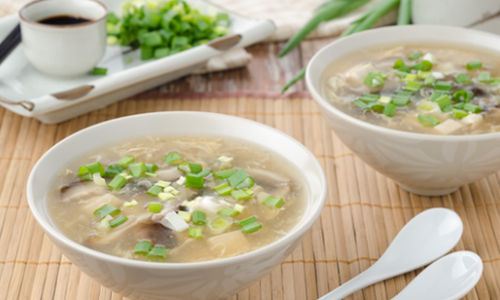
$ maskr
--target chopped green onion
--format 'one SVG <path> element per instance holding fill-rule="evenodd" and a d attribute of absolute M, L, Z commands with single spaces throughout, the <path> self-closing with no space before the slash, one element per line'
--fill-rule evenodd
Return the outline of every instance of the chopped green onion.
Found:
<path fill-rule="evenodd" d="M 363 109 L 369 109 L 369 105 L 368 105 L 364 102 L 360 100 L 354 100 L 353 103 L 354 104 L 360 108 Z"/>
<path fill-rule="evenodd" d="M 186 174 L 186 187 L 190 187 L 202 189 L 204 186 L 204 176 L 200 176 L 199 174 L 193 174 L 190 173 Z"/>
<path fill-rule="evenodd" d="M 145 172 L 145 176 L 148 177 L 158 177 L 158 174 L 147 172 Z"/>
<path fill-rule="evenodd" d="M 461 90 L 454 93 L 452 99 L 455 101 L 460 102 L 468 102 L 472 100 L 474 96 L 473 91 Z"/>
<path fill-rule="evenodd" d="M 417 52 L 413 54 L 408 57 L 408 59 L 412 60 L 416 60 L 421 57 L 423 56 L 423 54 L 419 52 Z"/>
<path fill-rule="evenodd" d="M 246 193 L 251 196 L 255 193 L 252 189 L 249 189 L 245 190 Z"/>
<path fill-rule="evenodd" d="M 390 103 L 392 98 L 390 97 L 385 96 L 381 96 L 378 100 L 379 103 L 387 104 Z"/>
<path fill-rule="evenodd" d="M 410 91 L 415 92 L 419 90 L 422 85 L 422 83 L 411 81 L 409 81 L 405 87 L 404 90 L 406 91 Z"/>
<path fill-rule="evenodd" d="M 200 173 L 203 169 L 202 165 L 198 163 L 188 162 L 182 162 L 178 167 L 179 170 L 184 172 L 185 173 L 189 173 L 196 174 Z"/>
<path fill-rule="evenodd" d="M 211 169 L 205 169 L 200 172 L 201 173 L 196 174 L 196 175 L 204 177 L 208 176 L 212 171 Z"/>
<path fill-rule="evenodd" d="M 500 78 L 495 78 L 493 79 L 491 84 L 494 86 L 496 86 L 500 85 Z"/>
<path fill-rule="evenodd" d="M 112 228 L 116 227 L 121 224 L 127 221 L 129 219 L 125 216 L 121 216 L 109 222 L 109 224 Z"/>
<path fill-rule="evenodd" d="M 162 192 L 163 188 L 161 186 L 157 185 L 155 185 L 151 186 L 147 191 L 147 195 L 148 194 L 152 196 L 156 196 L 154 197 L 158 196 L 159 193 Z"/>
<path fill-rule="evenodd" d="M 482 73 L 478 75 L 478 81 L 485 83 L 491 83 L 493 80 L 490 73 Z"/>
<path fill-rule="evenodd" d="M 226 170 L 214 173 L 214 176 L 218 177 L 218 178 L 223 180 L 228 178 L 235 174 L 238 171 L 235 169 L 228 169 L 230 170 Z"/>
<path fill-rule="evenodd" d="M 465 105 L 465 104 L 464 102 L 460 102 L 460 103 L 453 105 L 453 108 L 463 109 Z"/>
<path fill-rule="evenodd" d="M 430 86 L 436 83 L 436 81 L 437 81 L 435 77 L 431 76 L 430 76 L 426 78 L 425 77 L 424 84 L 424 85 L 429 86 Z"/>
<path fill-rule="evenodd" d="M 233 190 L 227 183 L 224 183 L 214 188 L 215 191 L 221 196 L 225 196 L 230 195 Z"/>
<path fill-rule="evenodd" d="M 131 156 L 127 156 L 123 157 L 123 158 L 119 160 L 119 163 L 126 167 L 130 164 L 134 162 L 135 162 L 135 158 Z"/>
<path fill-rule="evenodd" d="M 134 164 L 130 166 L 130 172 L 133 177 L 143 177 L 148 170 L 145 164 L 141 162 L 141 163 Z"/>
<path fill-rule="evenodd" d="M 118 190 L 126 184 L 127 180 L 126 178 L 125 178 L 120 175 L 116 175 L 113 179 L 108 185 L 109 188 L 116 190 Z"/>
<path fill-rule="evenodd" d="M 147 257 L 149 261 L 150 260 L 164 260 L 166 256 L 168 250 L 164 247 L 160 246 L 156 246 L 152 248 Z"/>
<path fill-rule="evenodd" d="M 248 177 L 244 179 L 243 182 L 242 182 L 235 187 L 237 189 L 247 189 L 251 188 L 254 184 L 254 181 L 252 177 Z M 376 104 L 379 105 L 381 104 Z"/>
<path fill-rule="evenodd" d="M 369 108 L 376 112 L 383 112 L 383 111 L 385 107 L 385 106 L 377 102 L 372 102 L 368 104 Z"/>
<path fill-rule="evenodd" d="M 236 210 L 228 207 L 224 207 L 223 209 L 218 212 L 218 214 L 223 216 L 230 217 L 234 217 L 238 215 L 239 213 L 240 212 Z"/>
<path fill-rule="evenodd" d="M 383 112 L 383 114 L 389 117 L 393 117 L 396 111 L 396 106 L 394 104 L 388 103 L 388 105 L 387 103 Z"/>
<path fill-rule="evenodd" d="M 102 219 L 108 215 L 113 216 L 113 217 L 120 213 L 120 209 L 108 204 L 106 204 L 94 211 L 93 215 L 97 216 Z"/>
<path fill-rule="evenodd" d="M 157 213 L 161 212 L 162 208 L 162 203 L 156 202 L 151 202 L 148 204 L 149 212 Z"/>
<path fill-rule="evenodd" d="M 186 223 L 189 222 L 190 222 L 192 215 L 190 212 L 184 211 L 180 211 L 177 213 Z"/>
<path fill-rule="evenodd" d="M 404 79 L 408 74 L 407 72 L 399 71 L 399 69 L 396 73 L 396 75 L 402 79 Z"/>
<path fill-rule="evenodd" d="M 436 91 L 436 89 L 432 94 L 429 100 L 430 101 L 434 102 L 437 99 L 444 95 L 445 95 L 445 93 L 440 91 Z"/>
<path fill-rule="evenodd" d="M 398 106 L 406 106 L 410 100 L 412 95 L 412 92 L 406 91 L 400 91 L 396 93 L 396 94 L 392 99 L 392 104 Z"/>
<path fill-rule="evenodd" d="M 422 71 L 420 69 L 417 73 L 417 78 L 420 79 L 425 79 L 429 77 L 430 75 L 431 77 L 431 72 L 426 71 Z"/>
<path fill-rule="evenodd" d="M 277 198 L 270 196 L 269 196 L 261 203 L 267 205 L 268 207 L 275 208 L 281 208 L 281 207 L 283 203 L 283 198 Z"/>
<path fill-rule="evenodd" d="M 201 226 L 202 225 L 206 225 L 206 215 L 204 212 L 197 210 L 195 210 L 192 214 L 193 220 L 193 224 Z"/>
<path fill-rule="evenodd" d="M 480 113 L 482 110 L 482 108 L 471 103 L 465 103 L 463 107 L 464 110 L 469 111 L 475 113 Z"/>
<path fill-rule="evenodd" d="M 152 247 L 152 243 L 149 241 L 143 241 L 138 243 L 137 243 L 133 252 L 134 253 L 138 255 L 148 255 Z"/>
<path fill-rule="evenodd" d="M 416 64 L 412 67 L 414 70 L 429 71 L 432 69 L 433 65 L 430 61 L 424 60 Z"/>
<path fill-rule="evenodd" d="M 440 124 L 440 123 L 435 116 L 431 115 L 430 115 L 427 117 L 424 116 L 419 114 L 418 116 L 418 120 L 419 120 L 421 124 L 427 127 L 432 127 L 436 125 Z"/>
<path fill-rule="evenodd" d="M 172 193 L 166 192 L 162 192 L 158 194 L 158 198 L 159 196 L 160 200 L 165 201 L 170 200 L 175 198 L 175 197 Z"/>
<path fill-rule="evenodd" d="M 450 92 L 450 91 L 453 86 L 453 82 L 451 81 L 437 81 L 435 84 L 435 89 L 440 91 L 443 92 Z"/>
<path fill-rule="evenodd" d="M 147 172 L 151 173 L 155 173 L 158 169 L 158 166 L 157 165 L 153 163 L 154 164 L 145 164 L 146 168 L 147 168 Z"/>
<path fill-rule="evenodd" d="M 133 200 L 129 202 L 125 202 L 122 204 L 126 207 L 132 207 L 138 204 L 138 203 L 134 198 Z"/>
<path fill-rule="evenodd" d="M 245 170 L 241 169 L 240 169 L 231 176 L 228 178 L 228 182 L 234 187 L 235 187 L 241 183 L 247 178 L 250 177 Z"/>
<path fill-rule="evenodd" d="M 98 173 L 102 176 L 101 177 L 105 175 L 104 167 L 98 162 L 93 162 L 95 163 L 88 164 L 80 168 L 78 174 L 79 177 L 88 180 L 93 180 L 93 175 L 94 173 Z"/>
<path fill-rule="evenodd" d="M 478 68 L 482 68 L 482 62 L 480 61 L 471 61 L 466 64 L 467 69 L 470 70 L 476 69 Z"/>
<path fill-rule="evenodd" d="M 258 222 L 254 216 L 252 216 L 250 217 L 245 219 L 238 222 L 238 224 L 242 229 L 242 231 L 246 234 L 248 234 L 256 231 L 262 228 L 262 225 Z"/>
<path fill-rule="evenodd" d="M 171 183 L 166 181 L 161 181 L 161 180 L 157 182 L 153 185 L 161 186 L 159 187 L 165 188 L 171 185 Z"/>
<path fill-rule="evenodd" d="M 452 109 L 451 113 L 453 117 L 461 119 L 462 118 L 467 116 L 469 114 L 465 111 L 460 109 Z"/>
<path fill-rule="evenodd" d="M 237 200 L 247 200 L 251 199 L 251 196 L 244 191 L 240 190 L 235 190 L 231 192 L 231 196 Z"/>
<path fill-rule="evenodd" d="M 380 95 L 374 94 L 366 94 L 359 99 L 360 100 L 364 102 L 372 102 L 377 101 L 380 97 Z"/>
<path fill-rule="evenodd" d="M 104 174 L 104 177 L 112 177 L 121 173 L 127 169 L 122 165 L 109 165 L 106 170 Z"/>
<path fill-rule="evenodd" d="M 450 105 L 446 106 L 441 110 L 444 112 L 451 112 L 453 109 L 454 108 Z"/>
<path fill-rule="evenodd" d="M 417 75 L 415 74 L 408 74 L 401 80 L 404 81 L 413 81 L 417 79 Z"/>
<path fill-rule="evenodd" d="M 381 73 L 379 72 L 375 72 L 371 71 L 367 76 L 364 81 L 364 83 L 368 86 L 372 88 L 376 88 L 384 85 L 385 81 L 385 80 Z"/>
<path fill-rule="evenodd" d="M 457 83 L 462 84 L 471 84 L 472 82 L 472 81 L 468 75 L 461 73 L 463 74 L 458 74 L 456 78 L 457 82 Z"/>
<path fill-rule="evenodd" d="M 107 71 L 107 68 L 103 68 L 95 67 L 92 72 L 93 75 L 106 75 Z"/>
<path fill-rule="evenodd" d="M 411 67 L 410 67 L 404 63 L 402 59 L 398 59 L 393 66 L 393 69 L 396 69 L 402 72 L 409 73 L 411 72 Z"/>
<path fill-rule="evenodd" d="M 197 239 L 201 239 L 202 237 L 202 228 L 192 227 L 190 227 L 189 230 L 189 237 L 192 238 Z"/>
<path fill-rule="evenodd" d="M 165 156 L 164 158 L 167 164 L 172 165 L 177 165 L 183 162 L 182 158 L 179 153 L 175 152 L 172 152 Z"/>
<path fill-rule="evenodd" d="M 235 204 L 234 207 L 234 209 L 241 213 L 243 212 L 245 208 L 244 206 L 239 204 Z"/>
<path fill-rule="evenodd" d="M 435 102 L 439 105 L 441 110 L 442 110 L 447 106 L 451 104 L 452 102 L 448 95 L 442 95 L 441 97 L 435 100 Z"/>

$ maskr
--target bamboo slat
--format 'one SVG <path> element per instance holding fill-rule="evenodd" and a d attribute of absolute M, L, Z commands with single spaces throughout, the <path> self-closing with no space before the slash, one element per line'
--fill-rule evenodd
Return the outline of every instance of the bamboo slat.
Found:
<path fill-rule="evenodd" d="M 394 183 L 365 164 L 343 145 L 323 120 L 313 101 L 305 93 L 296 93 L 283 98 L 271 93 L 245 93 L 165 94 L 147 93 L 57 125 L 44 125 L 32 119 L 22 118 L 0 107 L 0 169 L 4 170 L 0 174 L 0 299 L 25 299 L 128 300 L 102 287 L 77 269 L 51 242 L 36 223 L 27 206 L 25 187 L 29 171 L 45 151 L 65 137 L 88 126 L 119 117 L 146 112 L 180 110 L 208 111 L 239 116 L 272 126 L 295 138 L 313 152 L 325 170 L 329 188 L 327 203 L 320 217 L 302 243 L 281 265 L 251 287 L 229 298 L 235 300 L 317 299 L 366 269 L 378 259 L 402 227 L 416 214 L 433 207 L 444 207 L 457 211 L 464 223 L 464 235 L 455 250 L 469 250 L 480 254 L 485 264 L 483 276 L 476 287 L 463 299 L 472 300 L 500 299 L 500 172 L 463 188 L 453 194 L 441 197 L 422 197 L 405 192 Z M 387 300 L 393 298 L 422 270 L 418 270 L 371 286 L 345 299 Z"/>

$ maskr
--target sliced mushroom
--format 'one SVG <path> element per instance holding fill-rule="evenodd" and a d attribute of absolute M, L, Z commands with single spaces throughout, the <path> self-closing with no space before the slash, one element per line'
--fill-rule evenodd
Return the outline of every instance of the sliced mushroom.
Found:
<path fill-rule="evenodd" d="M 248 174 L 257 182 L 261 185 L 265 185 L 275 187 L 279 187 L 283 185 L 291 185 L 291 181 L 290 179 L 270 171 L 262 169 L 249 169 Z"/>
<path fill-rule="evenodd" d="M 147 223 L 145 224 L 140 224 L 134 228 L 133 234 L 135 238 L 139 241 L 146 240 L 150 241 L 154 244 L 160 244 L 168 248 L 173 248 L 177 246 L 177 239 L 173 231 L 165 227 L 158 223 Z"/>
<path fill-rule="evenodd" d="M 88 237 L 86 242 L 90 245 L 101 246 L 115 241 L 124 235 L 128 234 L 132 228 L 141 224 L 147 223 L 151 223 L 151 214 L 147 213 L 138 217 L 132 216 L 134 215 L 129 216 L 127 221 L 105 234 L 93 234 Z"/>
<path fill-rule="evenodd" d="M 173 167 L 173 168 L 162 170 L 157 171 L 156 174 L 157 174 L 159 179 L 165 181 L 174 181 L 178 179 L 185 174 L 181 171 L 176 168 L 178 167 Z"/>
<path fill-rule="evenodd" d="M 108 192 L 108 189 L 104 188 L 105 187 L 98 186 L 91 181 L 83 181 L 81 182 L 75 182 L 64 186 L 60 188 L 61 192 L 62 200 L 64 202 L 68 202 L 85 200 L 97 196 L 102 195 Z"/>

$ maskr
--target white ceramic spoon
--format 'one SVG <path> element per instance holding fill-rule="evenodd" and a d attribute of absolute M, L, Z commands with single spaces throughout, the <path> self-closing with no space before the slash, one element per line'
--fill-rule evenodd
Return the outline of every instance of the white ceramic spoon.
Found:
<path fill-rule="evenodd" d="M 477 283 L 482 275 L 483 265 L 481 258 L 475 253 L 467 251 L 462 251 L 453 253 L 442 258 L 433 263 L 422 272 L 400 293 L 391 300 L 458 300 L 466 295 Z"/>
<path fill-rule="evenodd" d="M 379 260 L 372 266 L 364 272 L 319 299 L 322 300 L 340 300 L 356 291 L 380 281 L 417 269 L 430 263 L 449 252 L 458 242 L 461 237 L 463 230 L 463 224 L 459 216 L 454 212 L 450 210 L 442 208 L 434 208 L 421 213 L 408 222 L 395 238 L 389 247 Z"/>

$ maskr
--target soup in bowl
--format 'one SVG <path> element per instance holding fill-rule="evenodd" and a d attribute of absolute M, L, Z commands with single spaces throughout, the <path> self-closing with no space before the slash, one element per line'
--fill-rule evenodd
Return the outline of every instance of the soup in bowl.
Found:
<path fill-rule="evenodd" d="M 500 169 L 500 159 L 497 154 L 500 150 L 500 96 L 499 92 L 500 78 L 500 37 L 491 34 L 459 28 L 435 26 L 399 26 L 372 30 L 335 41 L 314 56 L 308 67 L 306 75 L 307 84 L 323 115 L 342 141 L 364 161 L 381 173 L 393 179 L 403 188 L 411 192 L 423 195 L 443 195 L 454 191 L 462 185 L 478 180 Z"/>
<path fill-rule="evenodd" d="M 326 179 L 319 163 L 307 149 L 289 136 L 267 126 L 240 118 L 210 113 L 190 112 L 164 112 L 132 116 L 102 123 L 76 133 L 57 144 L 42 157 L 30 175 L 27 192 L 29 205 L 35 217 L 51 239 L 72 262 L 98 282 L 118 293 L 133 299 L 217 299 L 229 296 L 247 287 L 268 273 L 286 258 L 300 242 L 319 215 L 326 199 Z"/>

